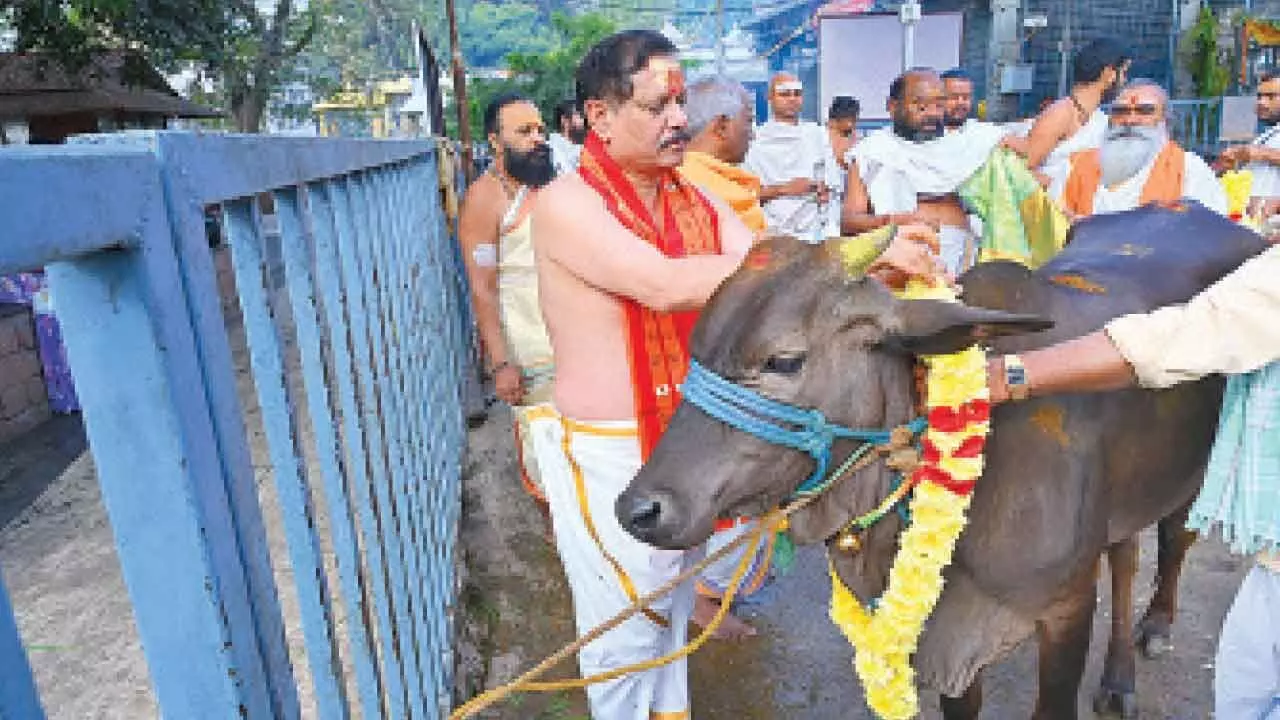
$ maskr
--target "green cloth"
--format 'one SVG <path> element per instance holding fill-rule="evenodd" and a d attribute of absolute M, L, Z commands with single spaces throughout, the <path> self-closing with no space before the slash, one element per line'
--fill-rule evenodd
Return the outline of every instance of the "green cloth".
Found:
<path fill-rule="evenodd" d="M 1274 363 L 1252 373 L 1230 376 L 1227 384 L 1215 442 L 1201 491 L 1192 507 L 1188 524 L 1190 528 L 1206 534 L 1218 527 L 1232 551 L 1244 554 L 1280 549 L 1280 363 Z"/>
<path fill-rule="evenodd" d="M 979 261 L 1004 259 L 1019 261 L 1033 268 L 1041 265 L 1059 252 L 1065 244 L 1070 224 L 1025 164 L 1022 159 L 1007 149 L 997 148 L 986 162 L 959 187 L 959 195 L 983 221 L 983 235 Z"/>

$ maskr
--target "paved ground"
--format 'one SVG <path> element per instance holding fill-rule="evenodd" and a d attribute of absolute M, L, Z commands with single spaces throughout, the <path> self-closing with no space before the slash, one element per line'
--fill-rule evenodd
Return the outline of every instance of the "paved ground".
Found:
<path fill-rule="evenodd" d="M 508 444 L 509 419 L 497 408 L 487 424 L 473 434 L 465 497 L 463 538 L 469 561 L 468 605 L 472 619 L 492 632 L 480 655 L 491 655 L 487 668 L 474 657 L 468 680 L 492 686 L 528 668 L 573 638 L 568 592 L 552 549 L 541 538 L 541 522 L 531 501 L 519 488 Z M 799 552 L 795 567 L 760 594 L 743 612 L 762 630 L 761 636 L 743 643 L 712 643 L 691 661 L 695 718 L 758 720 L 816 720 L 868 718 L 850 663 L 851 651 L 826 618 L 829 589 L 822 552 L 810 547 Z M 1172 656 L 1139 664 L 1140 718 L 1188 720 L 1210 717 L 1211 666 L 1216 633 L 1245 567 L 1217 542 L 1196 544 L 1183 577 L 1181 603 Z M 1034 702 L 1035 648 L 1026 644 L 987 676 L 985 718 L 1028 718 Z M 528 696 L 486 716 L 495 718 L 561 720 L 585 717 L 583 698 L 574 692 L 552 697 Z M 1081 718 L 1090 718 L 1088 698 L 1098 684 L 1108 622 L 1106 590 L 1100 584 L 1100 603 L 1089 669 L 1082 689 Z M 1152 591 L 1154 539 L 1146 536 L 1143 548 L 1144 579 L 1137 594 L 1144 604 Z M 938 717 L 935 698 L 925 698 L 925 717 Z"/>
<path fill-rule="evenodd" d="M 0 565 L 12 595 L 50 718 L 151 718 L 157 714 L 90 459 L 76 419 L 67 417 L 0 449 Z M 542 539 L 541 520 L 516 481 L 506 413 L 495 408 L 487 424 L 473 432 L 467 468 L 463 538 L 468 570 L 463 601 L 467 634 L 459 648 L 463 663 L 459 679 L 463 693 L 510 678 L 571 639 L 573 633 L 567 593 L 553 549 Z M 737 644 L 714 644 L 694 658 L 692 670 L 696 717 L 723 720 L 866 718 L 849 663 L 851 652 L 826 620 L 827 582 L 820 553 L 801 552 L 796 567 L 744 611 L 763 631 L 760 638 Z M 1198 719 L 1208 717 L 1212 651 L 1216 631 L 1242 572 L 1242 563 L 1229 557 L 1219 544 L 1205 542 L 1194 548 L 1183 584 L 1183 599 L 1172 657 L 1140 665 L 1141 710 L 1144 718 Z M 1032 704 L 1034 655 L 1024 647 L 989 676 L 987 718 L 1026 718 Z M 586 716 L 580 695 L 522 697 L 487 716 L 524 720 L 567 720 Z M 280 568 L 286 614 L 297 617 L 286 562 Z M 1101 643 L 1096 641 L 1085 692 L 1096 686 Z M 305 690 L 305 671 L 300 662 L 305 717 L 315 717 Z M 301 648 L 296 621 L 289 629 L 292 650 Z M 1107 619 L 1100 611 L 1097 630 L 1099 639 Z M 1150 574 L 1150 541 L 1143 553 Z"/>

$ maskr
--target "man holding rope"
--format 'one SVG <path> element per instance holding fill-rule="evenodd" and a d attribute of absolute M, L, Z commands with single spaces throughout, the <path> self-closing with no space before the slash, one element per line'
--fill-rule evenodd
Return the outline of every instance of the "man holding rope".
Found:
<path fill-rule="evenodd" d="M 559 552 L 572 590 L 578 633 L 584 634 L 675 576 L 692 560 L 683 552 L 649 547 L 631 537 L 616 521 L 613 504 L 656 444 L 676 408 L 688 361 L 688 340 L 699 309 L 750 249 L 754 236 L 728 208 L 708 198 L 676 173 L 689 139 L 684 112 L 684 81 L 674 44 L 653 31 L 626 31 L 607 38 L 588 51 L 576 75 L 577 93 L 590 129 L 577 172 L 549 184 L 532 215 L 542 306 L 557 369 L 553 405 L 531 422 L 534 446 L 545 484 Z M 683 646 L 693 606 L 693 588 L 687 584 L 582 648 L 579 659 L 584 676 L 660 657 Z M 589 687 L 591 715 L 602 720 L 686 719 L 689 712 L 686 663 L 681 661 Z M 904 229 L 881 261 L 906 272 L 929 273 L 935 268 L 933 255 L 910 238 L 930 239 L 925 228 Z"/>

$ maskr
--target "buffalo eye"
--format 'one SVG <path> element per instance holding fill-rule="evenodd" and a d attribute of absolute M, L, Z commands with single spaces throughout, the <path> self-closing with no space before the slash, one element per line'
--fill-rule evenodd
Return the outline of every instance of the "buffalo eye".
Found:
<path fill-rule="evenodd" d="M 775 374 L 788 375 L 795 375 L 802 369 L 806 358 L 806 354 L 802 353 L 796 354 L 774 355 L 767 358 L 762 368 L 762 372 Z"/>

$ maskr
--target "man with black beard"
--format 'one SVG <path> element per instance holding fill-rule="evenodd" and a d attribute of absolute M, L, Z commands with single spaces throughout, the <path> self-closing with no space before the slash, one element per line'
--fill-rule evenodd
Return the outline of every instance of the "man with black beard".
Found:
<path fill-rule="evenodd" d="M 915 69 L 901 75 L 891 83 L 887 106 L 894 125 L 868 134 L 851 150 L 846 197 L 842 206 L 842 233 L 857 234 L 890 224 L 928 223 L 939 230 L 940 256 L 950 272 L 958 274 L 975 262 L 980 244 L 966 210 L 957 194 L 959 187 L 984 165 L 1007 132 L 1000 125 L 973 122 L 963 133 L 944 134 L 944 86 L 940 77 L 930 69 Z"/>
<path fill-rule="evenodd" d="M 1108 128 L 1100 148 L 1082 151 L 1070 156 L 1071 167 L 1062 198 L 1064 209 L 1075 217 L 1126 211 L 1153 202 L 1171 203 L 1190 197 L 1224 216 L 1228 210 L 1225 191 L 1210 167 L 1195 154 L 1184 150 L 1169 138 L 1166 120 L 1167 95 L 1160 86 L 1150 80 L 1135 80 L 1125 87 L 1111 108 Z"/>
<path fill-rule="evenodd" d="M 1262 205 L 1273 205 L 1280 200 L 1280 74 L 1271 73 L 1262 75 L 1258 83 L 1256 109 L 1259 124 L 1265 129 L 1251 144 L 1228 148 L 1221 155 L 1223 162 L 1230 167 L 1244 166 L 1252 175 L 1251 191 L 1252 205 L 1251 212 L 1260 212 Z"/>
<path fill-rule="evenodd" d="M 551 148 L 553 163 L 557 176 L 576 170 L 582 145 L 586 136 L 585 121 L 575 100 L 569 99 L 558 103 L 553 112 L 553 126 L 555 130 L 549 136 L 548 143 Z"/>
<path fill-rule="evenodd" d="M 474 313 L 498 397 L 510 404 L 515 412 L 517 444 L 523 446 L 527 437 L 525 416 L 529 408 L 549 401 L 553 368 L 551 347 L 540 309 L 530 222 L 530 215 L 538 189 L 549 183 L 555 175 L 545 127 L 535 103 L 519 94 L 502 94 L 487 106 L 483 122 L 495 159 L 489 170 L 471 185 L 462 204 L 459 233 L 471 289 Z M 531 448 L 521 447 L 522 481 L 536 499 L 542 500 L 541 485 Z"/>

